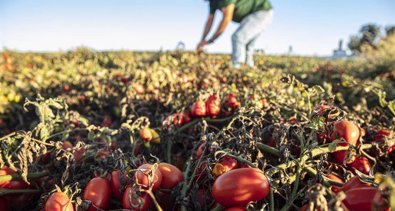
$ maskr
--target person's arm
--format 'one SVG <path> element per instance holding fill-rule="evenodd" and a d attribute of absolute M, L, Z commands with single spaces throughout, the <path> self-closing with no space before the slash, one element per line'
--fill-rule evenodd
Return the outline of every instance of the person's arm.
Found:
<path fill-rule="evenodd" d="M 206 41 L 205 39 L 208 33 L 211 28 L 212 23 L 214 18 L 214 14 L 213 16 L 210 25 L 209 23 L 210 19 L 208 20 L 206 26 L 202 40 L 199 44 L 197 50 L 201 52 L 205 45 L 215 42 L 213 41 L 218 38 L 225 30 L 228 25 L 231 21 L 233 17 L 233 13 L 235 8 L 235 4 L 231 4 L 227 6 L 223 8 L 222 7 L 223 16 L 222 20 L 219 26 L 216 31 L 210 39 Z M 208 25 L 210 26 L 209 28 Z"/>
<path fill-rule="evenodd" d="M 226 28 L 232 20 L 235 7 L 235 5 L 233 4 L 231 4 L 227 6 L 223 8 L 222 7 L 223 17 L 223 18 L 217 30 L 213 35 L 207 42 L 208 43 L 212 43 L 224 32 Z"/>
<path fill-rule="evenodd" d="M 209 16 L 207 20 L 203 34 L 201 41 L 204 41 L 206 38 L 211 29 L 212 25 L 215 15 L 216 14 L 209 14 Z"/>

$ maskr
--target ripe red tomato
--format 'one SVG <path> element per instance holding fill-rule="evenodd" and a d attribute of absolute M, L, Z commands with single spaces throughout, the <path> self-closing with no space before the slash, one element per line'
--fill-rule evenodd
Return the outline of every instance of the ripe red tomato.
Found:
<path fill-rule="evenodd" d="M 146 142 L 150 142 L 152 139 L 152 134 L 150 128 L 147 127 L 140 130 L 140 137 Z"/>
<path fill-rule="evenodd" d="M 124 183 L 128 182 L 129 178 L 128 179 L 127 175 L 121 175 L 121 171 L 119 170 L 114 170 L 116 171 L 112 171 L 110 177 L 110 183 L 113 195 L 114 195 L 114 197 L 120 200 L 122 199 L 122 194 L 121 189 L 122 191 L 122 184 L 120 183 L 124 182 Z"/>
<path fill-rule="evenodd" d="M 3 211 L 10 211 L 10 209 L 7 202 L 5 198 L 0 197 L 0 210 Z"/>
<path fill-rule="evenodd" d="M 183 174 L 182 173 L 176 166 L 166 163 L 160 163 L 158 166 L 158 168 L 162 175 L 162 181 L 160 185 L 161 188 L 166 189 L 170 189 L 174 187 L 184 180 Z"/>
<path fill-rule="evenodd" d="M 82 146 L 81 148 L 75 151 L 73 155 L 74 155 L 74 159 L 76 164 L 81 164 L 83 158 L 85 153 L 85 150 Z"/>
<path fill-rule="evenodd" d="M 373 141 L 378 142 L 383 142 L 381 141 L 387 140 L 387 147 L 388 147 L 386 152 L 389 154 L 395 151 L 395 140 L 394 133 L 391 131 L 384 129 L 382 129 L 378 131 L 377 132 L 374 138 L 373 137 Z"/>
<path fill-rule="evenodd" d="M 373 187 L 363 187 L 359 188 L 355 188 L 347 191 L 345 193 L 346 196 L 343 202 L 347 208 L 351 211 L 372 210 L 373 210 L 373 204 L 374 206 L 373 200 L 377 197 L 376 194 L 379 194 L 377 189 Z M 378 196 L 382 198 L 380 198 L 375 200 L 375 202 L 381 203 L 376 205 L 380 206 L 378 210 L 386 210 L 388 209 L 388 205 L 386 205 L 385 200 L 381 197 L 383 196 Z"/>
<path fill-rule="evenodd" d="M 150 196 L 146 193 L 142 193 L 137 190 L 133 190 L 133 186 L 128 186 L 130 187 L 127 187 L 123 195 L 122 204 L 124 209 L 126 209 L 136 211 L 147 211 L 151 205 L 152 204 L 152 200 Z"/>
<path fill-rule="evenodd" d="M 354 176 L 341 187 L 341 191 L 345 192 L 354 188 L 369 187 L 371 187 L 372 186 L 368 183 L 366 183 L 360 180 L 358 176 Z"/>
<path fill-rule="evenodd" d="M 357 169 L 357 170 L 362 172 L 366 174 L 370 174 L 369 173 L 372 167 L 369 161 L 366 157 L 362 156 L 358 156 L 360 157 L 356 157 L 354 161 L 350 164 L 348 165 L 351 167 Z"/>
<path fill-rule="evenodd" d="M 324 176 L 334 181 L 344 183 L 344 180 L 337 176 L 333 174 L 327 174 Z M 341 187 L 334 185 L 332 187 L 331 185 L 331 190 L 335 193 L 337 193 L 341 191 Z"/>
<path fill-rule="evenodd" d="M 240 103 L 238 101 L 235 95 L 236 94 L 231 93 L 229 95 L 228 93 L 227 104 L 228 105 L 232 108 L 235 109 L 237 109 Z"/>
<path fill-rule="evenodd" d="M 224 156 L 224 157 L 220 159 L 219 163 L 220 163 L 225 167 L 226 171 L 228 171 L 238 168 L 238 163 L 236 159 L 232 157 L 228 156 Z"/>
<path fill-rule="evenodd" d="M 98 210 L 95 207 L 106 210 L 108 208 L 111 196 L 111 187 L 109 182 L 107 179 L 99 177 L 94 177 L 96 178 L 91 179 L 87 185 L 84 192 L 83 198 L 84 200 L 88 200 L 92 202 L 92 204 L 89 208 L 88 211 L 94 211 Z"/>
<path fill-rule="evenodd" d="M 211 117 L 211 118 L 215 118 L 216 117 L 220 114 L 221 110 L 221 103 L 219 97 L 215 95 L 212 95 L 207 99 L 205 103 L 206 105 L 207 115 Z"/>
<path fill-rule="evenodd" d="M 191 118 L 187 112 L 180 112 L 182 113 L 177 113 L 173 115 L 172 120 L 173 120 L 173 124 L 176 126 L 181 126 L 191 121 Z"/>
<path fill-rule="evenodd" d="M 225 211 L 246 211 L 246 207 L 244 206 L 238 206 L 236 207 L 230 207 L 223 210 Z"/>
<path fill-rule="evenodd" d="M 138 184 L 143 187 L 148 189 L 151 185 L 154 192 L 160 185 L 162 181 L 162 175 L 159 169 L 158 168 L 154 168 L 154 166 L 150 164 L 144 164 L 140 166 L 139 166 L 135 175 L 135 179 L 137 183 Z"/>
<path fill-rule="evenodd" d="M 74 208 L 69 198 L 65 193 L 61 192 L 54 192 L 56 193 L 52 193 L 45 203 L 45 211 L 74 211 Z"/>
<path fill-rule="evenodd" d="M 258 201 L 264 199 L 268 194 L 270 190 L 269 182 L 267 178 L 262 171 L 256 168 L 239 168 L 241 169 L 236 169 L 223 174 L 217 178 L 212 187 L 212 194 L 215 200 L 220 204 L 226 207 L 239 206 L 246 206 L 249 202 L 254 201 Z"/>
<path fill-rule="evenodd" d="M 332 141 L 339 137 L 343 138 L 347 143 L 341 143 L 338 145 L 342 146 L 346 146 L 350 144 L 355 146 L 357 143 L 360 136 L 360 131 L 358 126 L 357 125 L 350 121 L 342 120 L 343 121 L 339 121 L 334 124 L 334 130 L 331 136 Z M 345 158 L 346 158 L 347 153 L 348 152 L 346 150 L 334 152 L 335 157 L 338 162 L 343 163 Z M 352 159 L 351 162 L 353 161 Z"/>
<path fill-rule="evenodd" d="M 194 103 L 193 104 L 191 107 L 191 115 L 195 117 L 203 117 L 207 115 L 206 105 L 204 101 L 200 100 L 199 100 Z"/>

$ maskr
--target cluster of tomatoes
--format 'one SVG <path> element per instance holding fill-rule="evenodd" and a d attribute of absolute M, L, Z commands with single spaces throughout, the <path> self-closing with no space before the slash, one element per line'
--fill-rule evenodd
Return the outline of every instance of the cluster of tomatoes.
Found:
<path fill-rule="evenodd" d="M 95 177 L 90 180 L 84 190 L 83 199 L 89 203 L 88 211 L 107 210 L 110 208 L 110 200 L 113 199 L 121 202 L 123 209 L 132 210 L 138 210 L 145 211 L 154 205 L 153 200 L 157 203 L 159 203 L 163 206 L 172 203 L 162 199 L 171 199 L 171 190 L 182 182 L 184 179 L 182 172 L 176 167 L 168 163 L 150 164 L 146 163 L 141 165 L 136 169 L 133 178 L 120 170 L 113 171 L 106 177 Z M 55 192 L 50 195 L 45 204 L 45 211 L 74 211 L 74 207 L 69 197 L 64 192 Z M 155 199 L 154 195 L 162 197 L 157 197 L 158 201 Z"/>

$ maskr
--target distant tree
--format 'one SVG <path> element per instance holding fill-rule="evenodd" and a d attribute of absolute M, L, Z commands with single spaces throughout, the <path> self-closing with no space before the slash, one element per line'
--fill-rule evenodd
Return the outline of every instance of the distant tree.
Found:
<path fill-rule="evenodd" d="M 391 25 L 393 26 L 387 26 L 385 30 L 386 30 L 386 36 L 390 36 L 395 35 L 395 25 Z"/>
<path fill-rule="evenodd" d="M 359 31 L 359 33 L 360 34 L 351 36 L 350 41 L 348 44 L 349 49 L 355 53 L 360 53 L 362 49 L 362 46 L 367 45 L 372 46 L 370 47 L 375 47 L 377 42 L 381 37 L 381 35 L 380 26 L 379 26 L 375 24 L 365 24 L 367 25 L 363 25 Z"/>

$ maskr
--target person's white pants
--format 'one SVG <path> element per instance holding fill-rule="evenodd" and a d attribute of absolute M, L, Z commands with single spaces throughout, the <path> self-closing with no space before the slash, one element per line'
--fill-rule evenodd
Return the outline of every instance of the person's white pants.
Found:
<path fill-rule="evenodd" d="M 241 21 L 240 25 L 237 29 L 232 36 L 232 63 L 235 68 L 239 68 L 242 63 L 246 64 L 251 67 L 255 66 L 253 58 L 255 43 L 260 34 L 263 32 L 272 21 L 273 17 L 273 10 L 267 11 L 258 11 L 251 14 L 247 16 Z"/>

